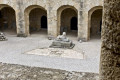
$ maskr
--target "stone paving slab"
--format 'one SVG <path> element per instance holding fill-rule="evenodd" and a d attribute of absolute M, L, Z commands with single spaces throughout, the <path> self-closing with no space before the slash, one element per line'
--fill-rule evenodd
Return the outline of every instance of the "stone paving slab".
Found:
<path fill-rule="evenodd" d="M 80 59 L 84 59 L 84 53 L 83 55 L 81 50 L 81 52 L 74 51 L 76 50 L 68 49 L 54 48 L 40 48 L 38 49 L 32 50 L 24 53 L 24 54 L 33 55 L 47 56 L 54 57 L 60 57 L 67 58 Z"/>

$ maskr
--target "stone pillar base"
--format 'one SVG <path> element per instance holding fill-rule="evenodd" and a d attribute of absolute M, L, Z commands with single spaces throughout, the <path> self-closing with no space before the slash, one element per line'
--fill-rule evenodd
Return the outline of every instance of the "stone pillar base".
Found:
<path fill-rule="evenodd" d="M 78 38 L 78 41 L 82 40 L 80 41 L 85 42 L 89 41 L 85 38 Z"/>
<path fill-rule="evenodd" d="M 17 37 L 27 37 L 27 35 L 25 34 L 17 34 Z"/>

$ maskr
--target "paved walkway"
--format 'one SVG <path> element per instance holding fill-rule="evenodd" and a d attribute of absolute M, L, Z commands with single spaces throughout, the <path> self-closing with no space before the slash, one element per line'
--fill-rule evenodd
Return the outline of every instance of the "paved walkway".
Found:
<path fill-rule="evenodd" d="M 99 73 L 99 66 L 100 48 L 101 43 L 100 39 L 94 39 L 88 42 L 79 43 L 76 38 L 72 37 L 71 38 L 76 45 L 74 49 L 74 50 L 79 51 L 83 51 L 85 56 L 85 58 L 84 60 L 78 59 L 61 58 L 57 57 L 41 56 L 35 55 L 31 55 L 23 54 L 24 52 L 29 51 L 33 49 L 41 48 L 45 48 L 49 47 L 49 46 L 52 42 L 52 41 L 47 39 L 47 35 L 41 34 L 43 35 L 31 35 L 31 36 L 26 38 L 16 37 L 16 35 L 10 35 L 6 34 L 8 39 L 8 41 L 6 41 L 0 42 L 0 62 L 6 63 L 17 64 L 31 66 L 40 67 L 49 68 L 65 70 L 70 71 L 84 72 L 88 72 Z"/>

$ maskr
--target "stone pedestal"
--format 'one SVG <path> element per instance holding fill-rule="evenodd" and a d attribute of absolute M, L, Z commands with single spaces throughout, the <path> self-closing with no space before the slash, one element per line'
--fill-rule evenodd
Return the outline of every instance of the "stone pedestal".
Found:
<path fill-rule="evenodd" d="M 58 36 L 57 39 L 55 39 L 50 47 L 55 48 L 69 48 L 71 49 L 76 45 L 71 42 L 73 41 L 71 41 L 66 37 L 66 33 L 64 32 L 63 31 L 63 35 Z"/>

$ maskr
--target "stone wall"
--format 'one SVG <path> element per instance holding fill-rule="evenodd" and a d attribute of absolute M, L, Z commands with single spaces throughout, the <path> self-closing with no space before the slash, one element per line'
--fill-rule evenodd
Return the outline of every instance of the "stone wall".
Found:
<path fill-rule="evenodd" d="M 35 67 L 30 67 L 26 66 L 16 65 L 8 64 L 0 63 L 0 80 L 98 80 L 99 78 L 98 74 L 92 73 L 88 73 L 76 72 L 72 72 L 61 70 L 48 69 Z"/>
<path fill-rule="evenodd" d="M 76 11 L 78 15 L 77 14 L 78 18 L 78 39 L 83 39 L 81 40 L 87 41 L 89 38 L 89 26 L 88 28 L 89 20 L 89 13 L 88 15 L 89 9 L 90 11 L 93 7 L 102 6 L 103 0 L 0 0 L 0 4 L 5 4 L 6 5 L 1 5 L 0 8 L 0 9 L 4 7 L 9 5 L 10 6 L 15 10 L 16 14 L 17 31 L 17 35 L 20 36 L 28 36 L 30 34 L 29 31 L 29 13 L 32 9 L 37 8 L 41 8 L 47 11 L 48 25 L 48 35 L 51 35 L 55 37 L 60 33 L 60 24 L 59 26 L 60 20 L 59 21 L 60 14 L 58 12 L 59 8 L 61 13 L 62 11 L 63 10 L 67 8 L 75 8 Z"/>

